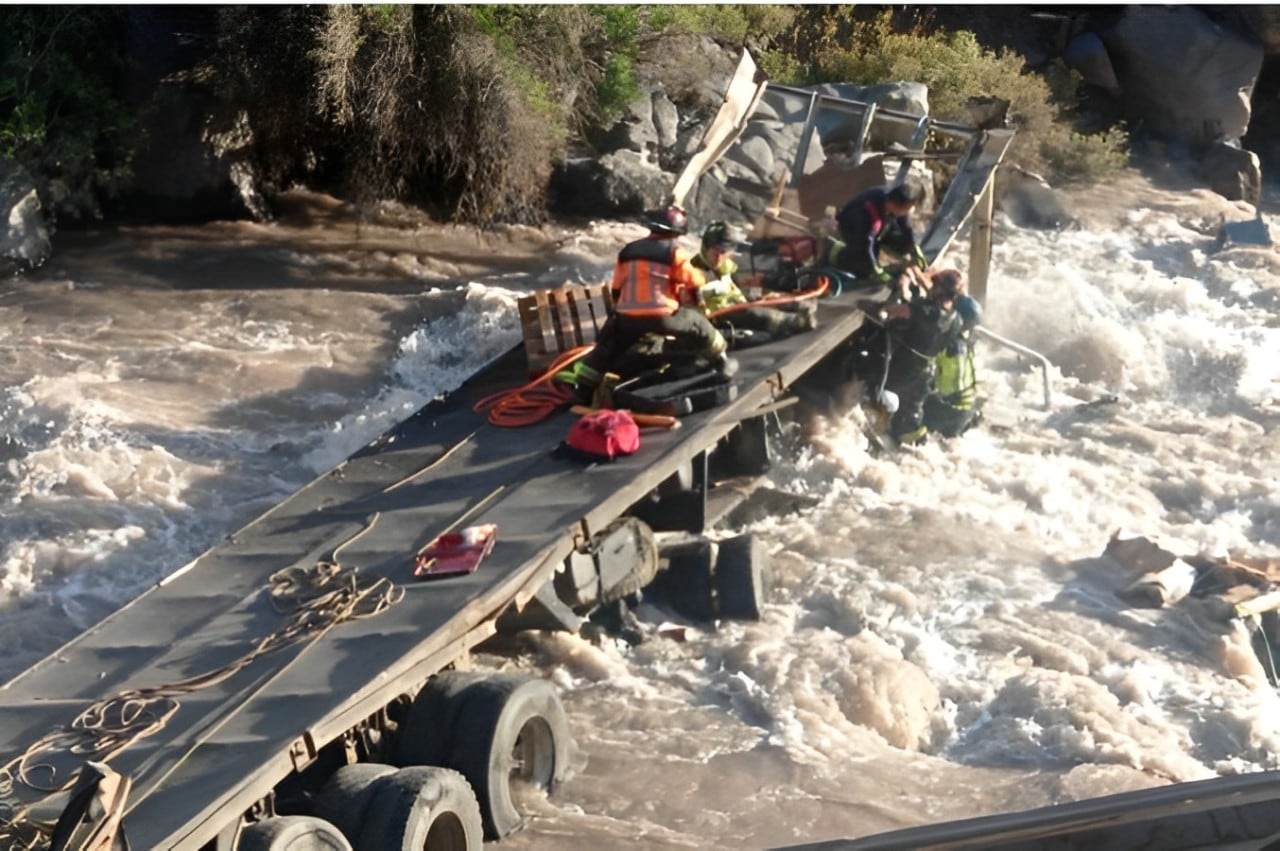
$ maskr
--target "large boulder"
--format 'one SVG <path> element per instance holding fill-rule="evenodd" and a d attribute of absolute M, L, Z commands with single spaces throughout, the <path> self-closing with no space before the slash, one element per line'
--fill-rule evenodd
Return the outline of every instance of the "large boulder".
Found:
<path fill-rule="evenodd" d="M 1268 55 L 1280 55 L 1280 6 L 1267 4 L 1247 5 L 1243 4 L 1235 7 L 1234 11 L 1241 17 L 1251 33 L 1261 42 Z"/>
<path fill-rule="evenodd" d="M 784 177 L 796 155 L 804 122 L 804 113 L 787 114 L 786 102 L 770 100 L 767 95 L 748 121 L 738 142 L 727 151 L 724 157 L 703 175 L 685 204 L 696 222 L 723 220 L 742 226 L 755 221 L 770 203 L 779 180 Z M 806 174 L 821 166 L 824 158 L 820 144 L 814 144 L 808 150 Z M 790 123 L 779 119 L 780 114 L 789 115 Z"/>
<path fill-rule="evenodd" d="M 598 158 L 588 157 L 571 158 L 557 169 L 551 179 L 551 205 L 558 214 L 588 216 L 633 215 L 658 205 L 669 195 L 676 178 L 665 172 L 644 153 L 620 149 Z"/>
<path fill-rule="evenodd" d="M 0 234 L 0 274 L 7 276 L 39 267 L 47 261 L 51 254 L 50 236 L 35 183 L 25 169 L 12 161 L 0 160 L 0 210 L 5 216 L 5 225 Z"/>
<path fill-rule="evenodd" d="M 664 89 L 658 88 L 653 91 L 651 98 L 651 116 L 657 139 L 657 143 L 660 150 L 670 149 L 677 144 L 680 127 L 680 117 L 678 109 L 668 96 Z"/>
<path fill-rule="evenodd" d="M 1210 189 L 1231 201 L 1243 201 L 1256 206 L 1260 198 L 1262 177 L 1259 157 L 1254 153 L 1239 146 L 1225 143 L 1218 143 L 1211 146 L 1197 164 L 1196 171 Z"/>
<path fill-rule="evenodd" d="M 1217 141 L 1238 141 L 1247 130 L 1251 114 L 1250 99 L 1263 61 L 1263 47 L 1245 37 L 1227 30 L 1189 6 L 1129 6 L 1125 15 L 1113 26 L 1100 34 L 1113 66 L 1130 122 L 1161 136 L 1203 148 Z"/>
<path fill-rule="evenodd" d="M 899 81 L 865 85 L 852 83 L 828 83 L 813 87 L 820 93 L 855 101 L 874 104 L 879 108 L 895 110 L 913 116 L 920 117 L 928 114 L 929 110 L 927 86 L 919 82 Z"/>
<path fill-rule="evenodd" d="M 722 174 L 709 172 L 703 176 L 685 200 L 685 205 L 696 228 L 714 220 L 719 220 L 741 225 L 754 221 L 767 206 L 768 198 L 740 188 L 732 188 Z"/>
<path fill-rule="evenodd" d="M 1002 168 L 997 185 L 997 207 L 1018 227 L 1042 230 L 1061 230 L 1074 224 L 1074 220 L 1059 196 L 1041 176 L 1012 165 L 1008 168 Z"/>
<path fill-rule="evenodd" d="M 218 218 L 242 218 L 249 214 L 261 215 L 260 199 L 245 195 L 243 165 L 236 166 L 236 156 L 247 153 L 247 127 L 241 116 L 228 116 L 226 123 L 234 130 L 218 133 L 210 127 L 219 101 L 211 91 L 185 71 L 205 61 L 207 46 L 214 42 L 214 17 L 197 9 L 173 5 L 133 7 L 124 36 L 124 47 L 130 57 L 120 83 L 125 102 L 136 112 L 143 133 L 134 159 L 133 178 L 113 203 L 113 213 L 126 218 L 177 220 L 204 220 Z"/>
<path fill-rule="evenodd" d="M 655 89 L 651 88 L 632 101 L 616 122 L 595 143 L 602 150 L 608 152 L 622 150 L 641 152 L 657 151 L 659 141 L 659 133 L 654 120 L 654 101 Z"/>
<path fill-rule="evenodd" d="M 1063 53 L 1063 60 L 1072 68 L 1080 73 L 1085 83 L 1099 88 L 1114 96 L 1121 96 L 1122 90 L 1104 43 L 1096 33 L 1085 32 L 1072 39 L 1066 46 Z"/>

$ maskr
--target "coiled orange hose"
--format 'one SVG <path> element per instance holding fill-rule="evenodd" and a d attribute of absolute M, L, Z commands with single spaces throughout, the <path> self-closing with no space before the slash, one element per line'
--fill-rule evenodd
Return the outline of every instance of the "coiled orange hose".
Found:
<path fill-rule="evenodd" d="M 541 421 L 559 409 L 577 400 L 574 389 L 562 383 L 550 383 L 556 373 L 564 369 L 593 349 L 593 345 L 585 345 L 566 351 L 557 357 L 541 376 L 521 387 L 497 392 L 481 399 L 472 406 L 475 413 L 487 413 L 489 422 L 499 427 L 522 427 Z"/>

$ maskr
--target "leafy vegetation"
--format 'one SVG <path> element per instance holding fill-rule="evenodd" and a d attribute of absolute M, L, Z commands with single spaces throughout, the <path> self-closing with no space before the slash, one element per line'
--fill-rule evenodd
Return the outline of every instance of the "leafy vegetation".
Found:
<path fill-rule="evenodd" d="M 324 110 L 348 138 L 345 178 L 357 197 L 367 201 L 388 197 L 418 200 L 447 217 L 475 221 L 536 216 L 542 205 L 542 193 L 551 160 L 564 135 L 548 84 L 531 70 L 517 50 L 519 30 L 539 25 L 539 20 L 521 16 L 516 8 L 486 10 L 493 18 L 477 15 L 465 7 L 395 6 L 389 14 L 375 7 L 329 6 L 318 32 L 317 60 Z"/>
<path fill-rule="evenodd" d="M 113 75 L 123 62 L 112 50 L 113 39 L 103 37 L 118 25 L 117 12 L 110 7 L 42 6 L 15 6 L 6 8 L 0 40 L 0 155 L 24 166 L 40 186 L 40 193 L 50 211 L 75 217 L 100 215 L 99 198 L 115 193 L 131 175 L 131 153 L 137 124 L 110 86 Z"/>
<path fill-rule="evenodd" d="M 1019 130 L 1011 161 L 1061 179 L 1102 177 L 1125 163 L 1127 140 L 1121 129 L 1083 136 L 1069 121 L 1079 80 L 1060 66 L 1048 75 L 1029 74 L 1016 54 L 984 49 L 972 33 L 932 31 L 911 7 L 758 5 L 417 5 L 225 6 L 201 13 L 210 24 L 211 47 L 180 77 L 187 88 L 202 91 L 213 105 L 204 119 L 206 141 L 267 192 L 303 181 L 363 202 L 392 199 L 419 204 L 441 217 L 480 223 L 541 218 L 550 173 L 572 146 L 616 122 L 641 93 L 640 71 L 669 49 L 669 35 L 691 34 L 750 49 L 771 78 L 791 84 L 912 80 L 927 84 L 934 116 L 967 121 L 967 99 L 978 94 L 1009 100 L 1011 120 Z M 127 18 L 129 7 L 48 7 L 16 7 L 6 14 L 0 87 L 0 151 L 40 176 L 44 193 L 63 209 L 90 214 L 129 177 L 137 116 L 115 95 L 121 64 L 109 47 L 123 41 L 109 36 Z"/>
<path fill-rule="evenodd" d="M 679 5 L 669 7 L 669 22 L 663 21 L 666 25 L 694 33 L 707 35 L 723 43 L 748 47 L 756 52 L 764 48 L 775 35 L 786 31 L 794 26 L 797 16 L 797 7 L 776 5 L 763 5 L 723 4 L 719 5 Z"/>

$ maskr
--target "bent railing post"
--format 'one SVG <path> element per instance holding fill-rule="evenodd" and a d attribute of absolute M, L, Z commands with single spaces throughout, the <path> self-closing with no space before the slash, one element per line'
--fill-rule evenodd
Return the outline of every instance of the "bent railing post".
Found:
<path fill-rule="evenodd" d="M 1000 345 L 1031 358 L 1039 362 L 1042 373 L 1044 400 L 1044 406 L 1046 410 L 1051 409 L 1051 393 L 1049 375 L 1049 368 L 1051 364 L 1047 357 L 1027 347 L 999 335 L 979 325 L 975 330 L 983 336 Z"/>

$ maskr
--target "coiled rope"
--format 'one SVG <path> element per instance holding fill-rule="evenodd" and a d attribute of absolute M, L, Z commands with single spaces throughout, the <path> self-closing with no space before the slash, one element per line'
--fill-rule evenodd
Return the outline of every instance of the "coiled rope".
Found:
<path fill-rule="evenodd" d="M 56 764 L 47 760 L 55 753 L 69 753 L 104 762 L 137 741 L 159 732 L 181 707 L 179 697 L 228 680 L 258 658 L 304 641 L 314 642 L 338 624 L 378 615 L 404 598 L 404 590 L 383 577 L 368 581 L 355 569 L 337 563 L 337 552 L 370 530 L 379 516 L 375 514 L 361 531 L 333 551 L 334 560 L 322 560 L 309 567 L 289 567 L 276 572 L 268 580 L 268 598 L 274 610 L 287 617 L 279 629 L 256 642 L 246 654 L 217 669 L 165 685 L 126 690 L 89 706 L 65 727 L 49 732 L 0 768 L 0 828 L 0 847 L 25 850 L 38 848 L 53 826 L 30 823 L 31 808 L 46 796 L 66 791 L 76 782 L 75 772 L 60 780 Z M 14 800 L 23 789 L 43 794 L 28 802 Z"/>

